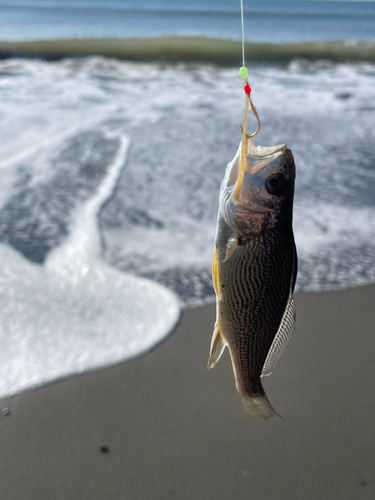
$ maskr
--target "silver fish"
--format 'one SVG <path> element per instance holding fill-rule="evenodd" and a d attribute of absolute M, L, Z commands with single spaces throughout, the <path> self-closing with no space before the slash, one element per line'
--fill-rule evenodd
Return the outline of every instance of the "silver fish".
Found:
<path fill-rule="evenodd" d="M 266 396 L 260 378 L 271 373 L 294 332 L 295 314 L 293 294 L 297 271 L 297 257 L 292 227 L 292 220 L 295 168 L 292 152 L 284 145 L 272 147 L 255 147 L 253 140 L 248 138 L 245 170 L 241 173 L 240 166 L 241 144 L 232 162 L 228 164 L 221 187 L 213 263 L 213 278 L 217 301 L 217 314 L 211 346 L 208 368 L 213 368 L 228 345 L 235 377 L 236 386 L 247 414 L 254 419 L 268 419 L 277 415 Z"/>

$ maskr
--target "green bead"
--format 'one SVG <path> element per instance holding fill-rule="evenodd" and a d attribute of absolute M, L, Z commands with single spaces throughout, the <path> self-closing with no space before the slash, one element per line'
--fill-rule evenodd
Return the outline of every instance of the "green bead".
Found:
<path fill-rule="evenodd" d="M 244 66 L 242 66 L 239 71 L 239 75 L 242 79 L 246 79 L 248 75 L 248 69 Z"/>

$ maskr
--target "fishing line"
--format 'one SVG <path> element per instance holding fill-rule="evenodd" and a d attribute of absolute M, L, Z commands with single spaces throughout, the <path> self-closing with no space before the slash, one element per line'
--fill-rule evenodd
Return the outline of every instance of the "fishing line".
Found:
<path fill-rule="evenodd" d="M 243 4 L 243 0 L 240 0 L 241 8 L 241 18 L 242 36 L 242 57 L 243 67 L 246 67 L 245 62 L 245 58 L 244 41 L 245 43 L 244 36 L 244 21 Z"/>

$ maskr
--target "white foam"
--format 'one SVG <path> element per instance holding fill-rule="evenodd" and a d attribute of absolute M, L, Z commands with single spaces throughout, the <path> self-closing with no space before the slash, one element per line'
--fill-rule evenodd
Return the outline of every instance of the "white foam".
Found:
<path fill-rule="evenodd" d="M 3 168 L 0 189 L 0 203 L 4 204 L 10 196 L 22 190 L 13 183 L 16 169 L 25 166 L 31 174 L 30 186 L 45 182 L 53 173 L 54 160 L 64 148 L 66 140 L 86 130 L 101 132 L 104 128 L 132 136 L 132 152 L 115 194 L 100 215 L 105 260 L 126 271 L 150 276 L 176 269 L 185 271 L 185 278 L 191 271 L 210 273 L 219 189 L 226 165 L 231 160 L 241 138 L 240 127 L 243 120 L 244 96 L 237 68 L 223 68 L 207 65 L 136 63 L 94 57 L 47 63 L 34 60 L 0 60 L 0 89 L 5 97 L 0 120 L 0 133 L 4 139 L 0 144 L 0 161 Z M 262 125 L 256 144 L 288 144 L 295 157 L 297 170 L 295 208 L 295 228 L 302 273 L 305 260 L 326 253 L 333 263 L 343 257 L 340 241 L 358 258 L 357 277 L 350 273 L 340 276 L 339 286 L 356 285 L 361 274 L 371 280 L 367 267 L 375 268 L 375 254 L 361 267 L 361 246 L 375 237 L 375 229 L 372 224 L 373 200 L 369 187 L 374 179 L 373 164 L 375 79 L 375 65 L 370 63 L 350 63 L 336 64 L 326 61 L 309 62 L 298 60 L 285 67 L 268 65 L 252 66 L 250 74 L 253 100 L 258 109 Z M 316 283 L 317 290 L 325 286 L 323 275 Z M 256 127 L 255 118 L 250 116 L 249 131 Z M 19 232 L 29 222 L 25 215 Z M 50 230 L 51 224 L 47 219 L 45 231 Z M 33 220 L 40 221 L 45 214 L 38 215 Z"/>
<path fill-rule="evenodd" d="M 97 192 L 76 213 L 71 233 L 63 245 L 50 254 L 44 266 L 33 264 L 7 245 L 0 245 L 0 298 L 2 312 L 0 316 L 0 398 L 70 375 L 99 368 L 133 358 L 149 350 L 163 339 L 175 326 L 180 314 L 179 301 L 175 295 L 164 287 L 148 280 L 124 274 L 104 263 L 100 257 L 100 240 L 97 224 L 97 214 L 104 201 L 111 195 L 125 161 L 129 141 L 126 136 L 119 136 L 120 145 L 116 156 Z"/>
<path fill-rule="evenodd" d="M 375 222 L 374 211 L 372 207 L 350 207 L 338 206 L 334 204 L 322 203 L 318 205 L 304 203 L 296 205 L 294 213 L 294 220 L 295 236 L 299 254 L 301 258 L 316 254 L 321 250 L 325 250 L 339 246 L 343 247 L 348 246 L 354 246 L 359 243 L 372 245 L 375 232 Z"/>

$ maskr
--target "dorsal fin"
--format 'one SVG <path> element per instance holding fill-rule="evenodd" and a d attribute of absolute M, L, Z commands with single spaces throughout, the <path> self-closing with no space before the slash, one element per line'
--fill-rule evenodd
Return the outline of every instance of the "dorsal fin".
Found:
<path fill-rule="evenodd" d="M 263 367 L 261 376 L 267 376 L 271 374 L 282 354 L 292 337 L 295 327 L 295 308 L 293 295 L 291 291 L 289 297 L 287 304 L 281 323 L 269 351 Z"/>
<path fill-rule="evenodd" d="M 290 291 L 287 303 L 280 325 L 270 348 L 262 370 L 261 376 L 267 376 L 271 374 L 285 349 L 289 343 L 293 335 L 295 328 L 295 317 L 296 317 L 293 293 L 294 288 L 297 264 L 295 254 Z"/>

